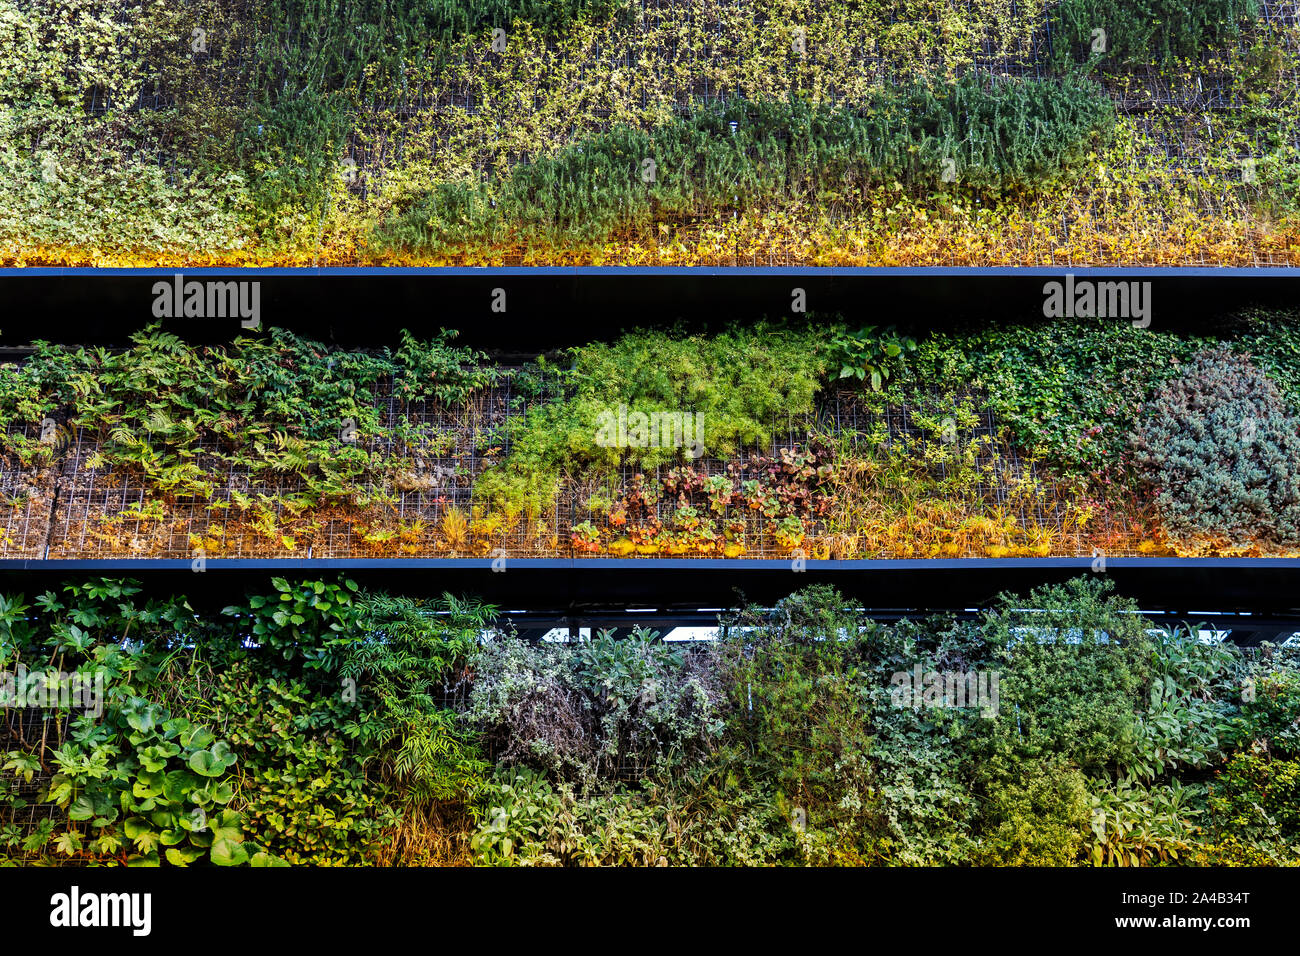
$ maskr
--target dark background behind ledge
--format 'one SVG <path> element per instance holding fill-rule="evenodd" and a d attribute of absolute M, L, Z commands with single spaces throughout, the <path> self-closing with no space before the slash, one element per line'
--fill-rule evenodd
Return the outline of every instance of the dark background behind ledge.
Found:
<path fill-rule="evenodd" d="M 183 270 L 185 278 L 259 280 L 262 326 L 281 326 L 318 339 L 353 346 L 395 345 L 403 327 L 426 336 L 444 327 L 460 330 L 460 343 L 519 357 L 613 335 L 635 326 L 717 328 L 730 321 L 789 315 L 793 288 L 805 289 L 810 316 L 843 316 L 853 324 L 897 325 L 913 333 L 970 322 L 1042 322 L 1043 284 L 1064 278 L 1066 269 L 557 269 Z M 692 562 L 683 567 L 647 562 L 512 562 L 511 573 L 493 574 L 487 562 L 210 562 L 206 574 L 193 574 L 187 562 L 0 562 L 6 587 L 35 593 L 79 575 L 138 575 L 152 586 L 192 593 L 196 600 L 228 603 L 241 589 L 274 574 L 329 575 L 346 567 L 369 585 L 427 595 L 449 590 L 486 591 L 514 607 L 561 609 L 638 604 L 655 607 L 735 606 L 740 591 L 750 600 L 773 600 L 805 584 L 822 580 L 874 606 L 952 608 L 981 605 L 1002 589 L 1018 590 L 1088 572 L 1089 558 L 1016 562 L 972 561 L 911 567 L 907 562 L 811 563 L 806 574 L 792 574 L 786 562 Z M 176 270 L 0 269 L 0 354 L 38 338 L 72 344 L 124 344 L 131 333 L 152 324 L 153 284 L 171 280 Z M 1300 562 L 1115 560 L 1108 573 L 1121 590 L 1149 606 L 1184 612 L 1206 607 L 1291 615 L 1300 607 Z M 1249 307 L 1300 309 L 1300 269 L 1068 269 L 1078 279 L 1152 282 L 1151 330 L 1221 331 L 1233 313 Z M 193 341 L 223 342 L 245 333 L 237 318 L 165 320 L 164 327 Z M 507 312 L 492 312 L 493 289 L 506 289 Z"/>
<path fill-rule="evenodd" d="M 803 572 L 795 574 L 791 561 L 751 559 L 508 559 L 502 572 L 492 571 L 492 558 L 434 559 L 208 559 L 200 574 L 184 559 L 0 560 L 0 588 L 33 597 L 68 580 L 104 576 L 137 578 L 151 594 L 187 594 L 195 608 L 217 609 L 237 601 L 247 588 L 264 590 L 271 575 L 329 579 L 342 572 L 367 587 L 429 598 L 443 593 L 474 594 L 505 609 L 561 610 L 646 608 L 681 609 L 736 607 L 748 601 L 771 603 L 809 584 L 827 583 L 868 608 L 925 609 L 925 613 L 986 606 L 1003 590 L 1025 595 L 1034 587 L 1094 573 L 1113 581 L 1119 593 L 1135 598 L 1143 609 L 1168 611 L 1193 623 L 1204 619 L 1208 612 L 1245 612 L 1291 619 L 1291 630 L 1300 630 L 1300 559 L 1178 558 L 1108 558 L 1104 572 L 1092 572 L 1093 559 L 1085 558 L 808 561 Z"/>
<path fill-rule="evenodd" d="M 1151 328 L 1188 332 L 1220 330 L 1232 313 L 1252 306 L 1300 309 L 1300 269 L 933 268 L 927 269 L 639 269 L 617 268 L 407 269 L 184 269 L 185 279 L 258 280 L 261 284 L 261 322 L 351 347 L 395 345 L 403 327 L 424 336 L 445 327 L 460 330 L 459 343 L 525 357 L 552 348 L 609 337 L 636 326 L 717 328 L 730 321 L 789 316 L 794 288 L 804 288 L 811 317 L 828 319 L 842 314 L 852 324 L 896 325 L 913 333 L 975 321 L 1042 321 L 1043 285 L 1071 273 L 1078 279 L 1151 281 Z M 8 350 L 37 339 L 74 344 L 122 344 L 131 333 L 152 323 L 153 283 L 171 280 L 177 270 L 31 269 L 0 269 L 0 349 Z M 237 319 L 189 319 L 162 320 L 165 328 L 195 342 L 222 342 L 244 333 Z M 492 312 L 493 289 L 506 290 L 506 312 Z"/>

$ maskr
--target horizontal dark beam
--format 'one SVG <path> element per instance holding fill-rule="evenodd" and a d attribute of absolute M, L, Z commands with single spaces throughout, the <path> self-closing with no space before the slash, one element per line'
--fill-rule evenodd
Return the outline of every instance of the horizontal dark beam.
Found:
<path fill-rule="evenodd" d="M 1213 331 L 1224 315 L 1248 306 L 1300 309 L 1300 269 L 1039 267 L 1025 268 L 536 268 L 242 269 L 181 269 L 185 279 L 258 281 L 260 322 L 340 344 L 356 346 L 395 344 L 403 328 L 425 335 L 443 327 L 461 330 L 461 343 L 531 353 L 611 336 L 626 328 L 681 323 L 690 328 L 715 328 L 728 322 L 791 315 L 793 289 L 803 289 L 808 312 L 816 316 L 844 315 L 849 321 L 896 324 L 916 332 L 966 321 L 1041 320 L 1045 282 L 1072 274 L 1078 279 L 1151 282 L 1151 328 Z M 173 280 L 177 269 L 0 269 L 0 347 L 20 345 L 37 338 L 71 344 L 118 344 L 153 321 L 154 283 Z M 163 319 L 164 327 L 193 341 L 227 341 L 245 332 L 237 317 Z M 505 312 L 492 311 L 497 288 L 505 291 Z"/>
<path fill-rule="evenodd" d="M 265 589 L 269 576 L 312 577 L 344 573 L 365 586 L 414 595 L 470 594 L 508 610 L 692 609 L 735 606 L 748 602 L 771 603 L 808 584 L 827 583 L 864 607 L 939 610 L 987 606 L 999 592 L 1025 593 L 1038 585 L 1060 582 L 1082 574 L 1101 573 L 1114 582 L 1119 593 L 1134 597 L 1142 607 L 1195 617 L 1195 612 L 1251 612 L 1286 617 L 1300 610 L 1300 558 L 1108 558 L 1103 572 L 1092 572 L 1093 558 L 1048 558 L 807 561 L 799 572 L 790 561 L 747 559 L 508 559 L 494 571 L 492 559 L 267 559 L 208 559 L 201 573 L 185 560 L 0 560 L 0 589 L 31 593 L 55 586 L 60 580 L 100 575 L 137 577 L 150 589 L 185 594 L 206 605 L 229 603 L 246 589 Z"/>

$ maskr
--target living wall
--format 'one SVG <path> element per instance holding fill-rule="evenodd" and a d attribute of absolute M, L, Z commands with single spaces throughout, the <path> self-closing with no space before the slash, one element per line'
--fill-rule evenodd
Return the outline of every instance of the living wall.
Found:
<path fill-rule="evenodd" d="M 0 365 L 0 554 L 15 557 L 433 556 L 962 557 L 1141 555 L 1289 555 L 1300 549 L 1296 455 L 1300 432 L 1300 327 L 1294 314 L 1272 312 L 1232 316 L 1203 336 L 1141 327 L 1110 319 L 1066 319 L 908 334 L 903 330 L 818 320 L 756 323 L 707 332 L 633 331 L 508 367 L 442 333 L 425 342 L 406 334 L 397 349 L 340 351 L 275 329 L 222 346 L 196 346 L 156 329 L 140 332 L 127 349 L 74 349 L 37 343 L 23 360 Z"/>
<path fill-rule="evenodd" d="M 898 864 L 1051 865 L 1296 864 L 1296 792 L 1300 675 L 1294 650 L 1268 646 L 1249 652 L 1199 641 L 1190 629 L 1155 630 L 1098 575 L 1002 600 L 978 618 L 873 623 L 827 587 L 808 587 L 771 608 L 746 608 L 727 618 L 715 641 L 666 643 L 646 631 L 530 645 L 490 625 L 493 609 L 450 597 L 429 601 L 359 591 L 350 581 L 284 581 L 217 611 L 192 609 L 182 596 L 147 597 L 130 581 L 92 579 L 36 595 L 0 596 L 0 683 L 11 695 L 0 726 L 0 861 L 160 865 L 395 864 Z M 50 671 L 99 690 L 63 703 L 39 696 Z"/>
<path fill-rule="evenodd" d="M 892 182 L 937 188 L 960 179 L 966 188 L 997 195 L 1017 188 L 1038 187 L 1061 178 L 1111 131 L 1112 105 L 1093 84 L 1070 81 L 1060 85 L 1023 81 L 986 84 L 972 76 L 953 83 L 874 91 L 864 104 L 845 109 L 799 100 L 726 103 L 650 131 L 621 127 L 512 170 L 504 183 L 440 185 L 380 230 L 380 240 L 400 248 L 434 252 L 478 242 L 540 238 L 560 246 L 567 241 L 596 241 L 613 234 L 650 235 L 656 222 L 721 215 L 787 203 L 829 205 L 832 215 L 867 189 Z"/>
<path fill-rule="evenodd" d="M 1202 0 L 1192 4 L 992 1 L 973 4 L 726 0 L 416 3 L 405 0 L 209 0 L 187 3 L 40 2 L 0 4 L 0 169 L 14 188 L 0 198 L 0 257 L 17 264 L 498 263 L 762 264 L 1295 263 L 1297 27 L 1280 0 Z"/>
<path fill-rule="evenodd" d="M 1238 38 L 1243 26 L 1260 13 L 1260 4 L 1255 0 L 1211 0 L 1192 4 L 1155 0 L 1121 3 L 1114 0 L 1063 0 L 1049 9 L 1053 32 L 1053 58 L 1057 68 L 1069 68 L 1081 57 L 1092 63 L 1113 59 L 1135 63 L 1156 63 L 1166 65 L 1198 56 L 1204 50 Z"/>

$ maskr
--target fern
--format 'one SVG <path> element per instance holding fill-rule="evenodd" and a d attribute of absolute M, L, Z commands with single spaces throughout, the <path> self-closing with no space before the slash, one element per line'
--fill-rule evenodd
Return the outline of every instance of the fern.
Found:
<path fill-rule="evenodd" d="M 340 659 L 339 673 L 371 688 L 378 704 L 374 716 L 363 724 L 353 724 L 352 732 L 391 758 L 394 775 L 405 785 L 410 803 L 463 798 L 486 771 L 487 764 L 453 712 L 441 706 L 435 694 L 453 680 L 496 613 L 493 608 L 447 595 L 430 602 L 386 595 L 365 595 L 360 603 L 360 627 L 357 633 L 338 638 L 329 650 Z"/>

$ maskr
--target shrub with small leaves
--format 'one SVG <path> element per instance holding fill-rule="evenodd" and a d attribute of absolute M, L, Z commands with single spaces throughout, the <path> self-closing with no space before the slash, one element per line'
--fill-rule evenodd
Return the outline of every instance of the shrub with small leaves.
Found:
<path fill-rule="evenodd" d="M 1296 842 L 1300 827 L 1300 761 L 1272 759 L 1258 753 L 1240 752 L 1220 769 L 1210 788 L 1208 802 L 1210 828 L 1218 843 L 1238 841 L 1264 850 L 1265 858 L 1251 862 L 1295 863 L 1297 856 Z"/>
<path fill-rule="evenodd" d="M 494 745 L 498 765 L 530 765 L 565 779 L 589 783 L 599 779 L 637 776 L 649 769 L 665 769 L 686 757 L 707 754 L 722 733 L 725 696 L 710 646 L 684 648 L 660 642 L 658 633 L 637 628 L 624 640 L 604 632 L 577 645 L 529 644 L 512 637 L 486 641 L 473 663 L 476 677 L 467 719 Z"/>
<path fill-rule="evenodd" d="M 1135 459 L 1155 493 L 1157 505 L 1170 532 L 1175 536 L 1209 539 L 1224 547 L 1247 541 L 1295 542 L 1300 535 L 1300 420 L 1288 412 L 1278 387 L 1247 357 L 1216 348 L 1197 355 L 1184 374 L 1165 383 L 1145 408 L 1134 439 Z"/>

